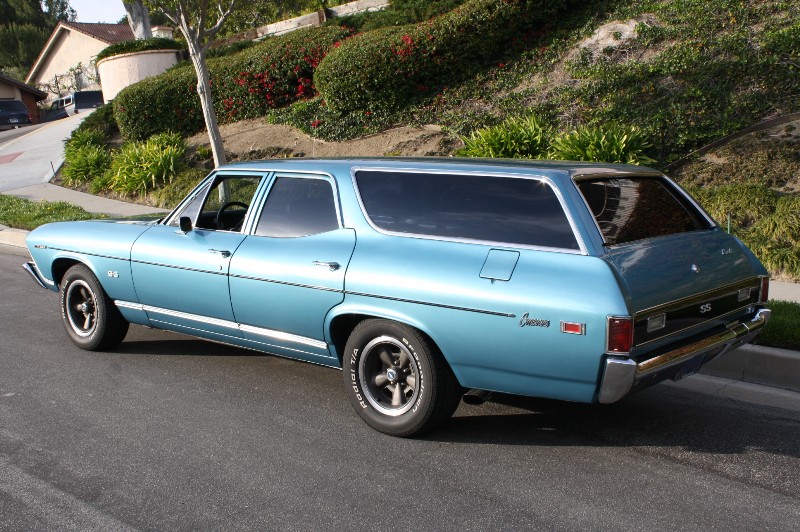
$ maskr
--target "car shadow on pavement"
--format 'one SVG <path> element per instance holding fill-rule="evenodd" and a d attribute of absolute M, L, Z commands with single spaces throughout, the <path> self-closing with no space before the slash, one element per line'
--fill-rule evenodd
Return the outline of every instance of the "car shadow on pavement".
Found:
<path fill-rule="evenodd" d="M 800 412 L 742 402 L 665 386 L 656 386 L 612 405 L 597 405 L 501 395 L 493 397 L 492 401 L 478 407 L 462 404 L 454 417 L 445 427 L 425 437 L 430 440 L 454 442 L 513 445 L 550 445 L 573 446 L 586 445 L 619 447 L 677 449 L 688 452 L 724 455 L 737 455 L 760 450 L 800 459 Z"/>

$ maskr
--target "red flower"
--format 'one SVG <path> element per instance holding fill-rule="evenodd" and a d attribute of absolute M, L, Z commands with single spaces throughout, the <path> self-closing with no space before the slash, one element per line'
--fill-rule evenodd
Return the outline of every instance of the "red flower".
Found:
<path fill-rule="evenodd" d="M 312 128 L 317 128 L 322 122 L 322 120 L 314 120 L 310 124 Z"/>

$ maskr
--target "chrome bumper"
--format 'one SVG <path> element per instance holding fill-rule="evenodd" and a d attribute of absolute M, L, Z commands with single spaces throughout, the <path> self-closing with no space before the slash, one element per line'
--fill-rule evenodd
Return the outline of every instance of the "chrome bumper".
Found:
<path fill-rule="evenodd" d="M 50 289 L 39 272 L 34 262 L 28 262 L 23 264 L 23 268 L 31 275 L 36 283 L 41 287 L 45 289 Z"/>
<path fill-rule="evenodd" d="M 598 396 L 598 403 L 613 403 L 623 398 L 638 384 L 648 381 L 653 383 L 672 377 L 663 373 L 674 373 L 677 367 L 694 360 L 698 363 L 696 369 L 706 362 L 750 342 L 766 324 L 772 315 L 770 309 L 763 309 L 758 311 L 750 321 L 741 323 L 723 332 L 638 363 L 628 358 L 618 358 L 610 357 L 606 359 Z M 682 376 L 678 370 L 675 378 Z"/>

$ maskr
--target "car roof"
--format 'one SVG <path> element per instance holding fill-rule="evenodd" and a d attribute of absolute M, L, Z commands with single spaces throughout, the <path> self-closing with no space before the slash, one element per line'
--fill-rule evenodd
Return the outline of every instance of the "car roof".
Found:
<path fill-rule="evenodd" d="M 357 158 L 305 158 L 254 160 L 223 165 L 217 170 L 289 171 L 344 172 L 349 173 L 355 169 L 408 170 L 463 173 L 484 172 L 502 174 L 549 175 L 559 174 L 563 176 L 607 174 L 635 175 L 662 175 L 657 171 L 647 167 L 625 164 L 614 164 L 590 162 L 558 161 L 523 159 L 493 159 L 437 157 L 361 157 Z"/>

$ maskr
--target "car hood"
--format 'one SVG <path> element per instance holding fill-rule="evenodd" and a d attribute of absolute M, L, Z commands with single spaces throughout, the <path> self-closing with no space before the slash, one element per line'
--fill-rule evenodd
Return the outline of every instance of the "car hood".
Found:
<path fill-rule="evenodd" d="M 36 249 L 48 249 L 77 254 L 100 255 L 125 259 L 129 259 L 131 246 L 139 236 L 155 224 L 158 220 L 134 219 L 126 220 L 97 220 L 46 224 L 32 231 L 27 238 L 27 246 L 32 252 Z"/>

